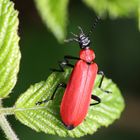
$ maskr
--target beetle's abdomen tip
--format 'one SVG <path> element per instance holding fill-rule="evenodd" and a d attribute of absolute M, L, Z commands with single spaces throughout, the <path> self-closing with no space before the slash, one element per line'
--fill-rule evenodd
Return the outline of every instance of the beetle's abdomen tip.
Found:
<path fill-rule="evenodd" d="M 73 130 L 75 127 L 72 125 L 67 125 L 63 122 L 62 122 L 65 126 L 67 130 Z"/>
<path fill-rule="evenodd" d="M 68 131 L 69 130 L 73 130 L 75 127 L 72 125 L 65 125 Z"/>

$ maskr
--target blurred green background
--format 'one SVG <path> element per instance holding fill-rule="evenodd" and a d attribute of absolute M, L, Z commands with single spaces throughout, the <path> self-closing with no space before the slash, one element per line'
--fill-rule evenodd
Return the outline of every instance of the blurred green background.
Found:
<path fill-rule="evenodd" d="M 140 32 L 138 31 L 137 22 L 135 19 L 127 19 L 123 18 L 115 20 L 105 19 L 100 22 L 97 26 L 91 38 L 92 42 L 92 47 L 96 54 L 96 61 L 98 64 L 100 70 L 103 70 L 107 77 L 113 79 L 114 82 L 117 83 L 121 90 L 125 99 L 126 107 L 120 119 L 113 124 L 107 128 L 102 128 L 95 133 L 94 135 L 90 135 L 80 138 L 80 140 L 96 139 L 97 140 L 125 140 L 123 139 L 132 140 L 140 140 L 140 94 L 140 81 Z M 19 14 L 20 21 L 19 36 L 21 37 L 20 44 L 20 48 L 22 56 L 20 67 L 20 71 L 18 77 L 18 81 L 12 93 L 10 98 L 4 100 L 5 106 L 12 106 L 21 93 L 25 91 L 30 85 L 40 81 L 46 79 L 51 72 L 49 68 L 57 67 L 57 61 L 62 60 L 64 55 L 70 55 L 77 56 L 79 52 L 79 46 L 75 43 L 63 44 L 59 44 L 54 36 L 51 34 L 43 23 L 35 7 L 33 0 L 26 1 L 22 0 L 14 0 L 16 9 L 18 9 L 20 13 Z M 71 0 L 69 6 L 69 18 L 68 33 L 72 31 L 72 32 L 77 33 L 78 31 L 77 26 L 79 25 L 86 31 L 88 31 L 93 23 L 95 17 L 95 13 L 84 5 L 83 3 L 77 0 Z M 56 136 L 48 135 L 41 133 L 37 133 L 29 128 L 25 126 L 16 120 L 14 116 L 7 116 L 17 134 L 21 140 L 28 140 L 32 139 L 37 140 L 41 139 L 42 140 L 48 139 L 53 140 L 69 140 L 73 138 L 61 138 Z M 0 130 L 0 140 L 4 140 L 5 138 Z M 70 34 L 67 35 L 70 37 Z"/>

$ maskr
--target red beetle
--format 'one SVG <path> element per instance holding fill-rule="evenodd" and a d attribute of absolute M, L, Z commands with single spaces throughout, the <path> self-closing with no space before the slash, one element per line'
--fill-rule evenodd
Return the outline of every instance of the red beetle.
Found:
<path fill-rule="evenodd" d="M 62 87 L 66 88 L 63 96 L 60 108 L 60 113 L 62 120 L 62 121 L 68 130 L 71 130 L 80 124 L 85 118 L 88 111 L 89 106 L 91 105 L 95 105 L 100 104 L 101 100 L 98 96 L 92 95 L 92 90 L 94 86 L 94 83 L 97 73 L 102 75 L 101 81 L 99 85 L 99 88 L 101 88 L 102 83 L 104 76 L 103 72 L 98 72 L 98 67 L 96 63 L 94 62 L 95 56 L 94 51 L 88 46 L 90 46 L 90 42 L 89 37 L 84 34 L 82 29 L 79 27 L 80 31 L 82 32 L 78 35 L 72 34 L 76 37 L 75 38 L 67 40 L 68 41 L 75 41 L 79 42 L 79 45 L 81 49 L 79 57 L 65 56 L 63 61 L 59 64 L 61 70 L 53 69 L 53 71 L 62 72 L 64 72 L 64 67 L 66 66 L 74 67 L 71 74 L 70 78 L 67 84 L 63 83 L 58 84 L 50 100 L 52 100 L 53 100 L 55 94 L 57 89 L 60 87 Z M 73 66 L 73 65 L 69 63 L 69 59 L 76 59 L 77 61 L 75 65 Z M 40 102 L 37 102 L 37 104 L 41 104 L 45 102 L 49 101 L 48 99 Z M 97 102 L 90 104 L 91 98 Z M 93 26 L 94 28 L 98 20 L 98 18 L 97 18 Z M 105 91 L 105 92 L 109 93 L 109 91 Z"/>

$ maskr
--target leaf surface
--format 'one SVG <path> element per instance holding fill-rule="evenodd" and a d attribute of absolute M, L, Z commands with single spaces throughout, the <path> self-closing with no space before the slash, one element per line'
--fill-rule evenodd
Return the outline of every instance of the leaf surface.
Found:
<path fill-rule="evenodd" d="M 61 42 L 64 40 L 66 33 L 67 17 L 67 12 L 68 0 L 35 0 L 36 5 L 39 12 L 46 26 L 50 29 L 57 39 Z"/>
<path fill-rule="evenodd" d="M 0 0 L 0 98 L 4 98 L 8 96 L 8 95 L 11 91 L 15 85 L 17 80 L 17 74 L 19 70 L 19 66 L 21 54 L 20 55 L 19 47 L 18 42 L 19 44 L 19 39 L 17 31 L 18 27 L 18 22 L 19 24 L 18 17 L 18 13 L 14 8 L 14 4 L 8 0 Z"/>
<path fill-rule="evenodd" d="M 66 82 L 69 77 L 71 70 L 70 69 L 66 69 L 65 73 L 53 73 L 49 76 L 47 80 L 36 84 L 31 86 L 27 91 L 20 96 L 15 105 L 16 109 L 15 114 L 17 119 L 24 124 L 39 132 L 42 131 L 48 134 L 58 135 L 62 137 L 70 136 L 71 137 L 80 137 L 88 134 L 92 134 L 97 131 L 97 129 L 101 127 L 102 126 L 107 126 L 114 122 L 114 120 L 118 119 L 120 117 L 121 113 L 124 108 L 124 101 L 119 89 L 118 88 L 112 81 L 112 80 L 105 78 L 103 82 L 103 89 L 113 92 L 108 94 L 101 91 L 98 87 L 101 78 L 100 74 L 96 77 L 95 86 L 93 90 L 92 94 L 96 95 L 100 97 L 102 101 L 99 105 L 94 106 L 90 106 L 89 109 L 88 113 L 86 117 L 86 120 L 82 122 L 79 126 L 74 129 L 70 131 L 67 130 L 61 121 L 60 112 L 59 114 L 60 109 L 61 108 L 59 108 L 64 91 L 63 89 L 58 90 L 57 92 L 54 100 L 38 106 L 34 105 L 39 101 L 41 101 L 46 99 L 50 99 L 50 98 L 58 83 L 62 82 Z"/>
<path fill-rule="evenodd" d="M 118 17 L 125 16 L 129 17 L 133 15 L 134 16 L 136 15 L 138 7 L 139 7 L 139 0 L 112 0 L 111 1 L 105 0 L 83 0 L 83 1 L 86 5 L 90 7 L 97 12 L 97 14 L 101 15 L 105 15 L 108 14 L 112 17 L 115 18 L 113 17 Z"/>

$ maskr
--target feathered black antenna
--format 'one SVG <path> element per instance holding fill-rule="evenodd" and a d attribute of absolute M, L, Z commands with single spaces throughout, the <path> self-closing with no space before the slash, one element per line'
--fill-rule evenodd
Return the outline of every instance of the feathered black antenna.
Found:
<path fill-rule="evenodd" d="M 94 23 L 91 28 L 87 36 L 89 37 L 92 33 L 100 19 L 100 17 L 96 16 Z"/>

